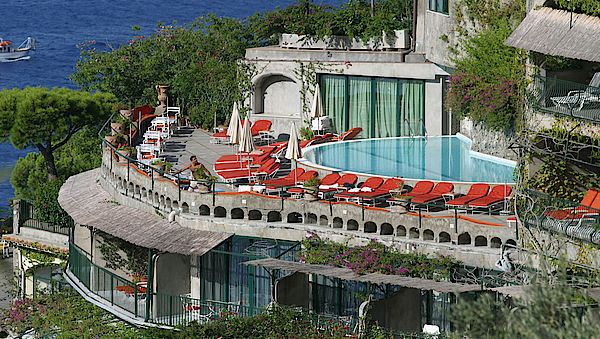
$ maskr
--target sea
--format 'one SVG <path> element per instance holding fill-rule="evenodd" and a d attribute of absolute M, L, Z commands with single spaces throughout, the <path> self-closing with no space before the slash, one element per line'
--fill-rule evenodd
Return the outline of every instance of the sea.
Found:
<path fill-rule="evenodd" d="M 257 12 L 261 12 L 294 4 L 295 0 L 181 0 L 177 1 L 161 0 L 30 0 L 2 0 L 0 4 L 0 12 L 3 18 L 0 24 L 0 38 L 19 44 L 29 36 L 35 38 L 37 50 L 32 53 L 30 60 L 0 63 L 0 89 L 23 88 L 27 86 L 64 87 L 75 89 L 77 87 L 69 79 L 79 58 L 79 49 L 75 46 L 84 41 L 95 40 L 99 48 L 110 46 L 117 47 L 128 42 L 135 35 L 149 35 L 156 31 L 158 22 L 169 24 L 183 24 L 191 22 L 197 18 L 211 12 L 217 15 L 243 19 Z M 0 145 L 0 210 L 7 210 L 8 200 L 15 195 L 9 181 L 12 170 L 18 159 L 35 149 L 18 150 L 8 143 Z M 0 260 L 0 281 L 5 281 L 10 271 L 10 260 Z M 6 294 L 0 290 L 0 308 L 7 305 Z M 341 4 L 342 0 L 328 1 L 317 0 L 313 2 L 334 5 Z M 140 31 L 134 33 L 131 29 L 135 26 L 140 26 Z"/>

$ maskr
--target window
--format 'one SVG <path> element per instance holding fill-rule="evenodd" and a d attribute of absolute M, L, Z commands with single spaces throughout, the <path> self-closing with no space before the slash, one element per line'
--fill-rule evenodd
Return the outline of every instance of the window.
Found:
<path fill-rule="evenodd" d="M 418 135 L 424 135 L 424 82 L 420 80 L 415 80 L 388 78 L 380 78 L 334 75 L 323 75 L 320 78 L 321 92 L 324 110 L 331 120 L 332 127 L 336 133 L 342 133 L 351 128 L 358 127 L 364 128 L 360 136 L 367 138 L 373 138 Z"/>
<path fill-rule="evenodd" d="M 449 10 L 449 0 L 429 0 L 429 10 L 440 13 L 447 14 L 449 13 L 448 8 Z"/>

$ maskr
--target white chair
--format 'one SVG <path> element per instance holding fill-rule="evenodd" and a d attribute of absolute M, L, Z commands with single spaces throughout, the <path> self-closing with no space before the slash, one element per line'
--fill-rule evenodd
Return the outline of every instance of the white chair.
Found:
<path fill-rule="evenodd" d="M 159 132 L 163 133 L 163 138 L 169 138 L 171 134 L 170 121 L 168 117 L 156 117 L 156 118 L 152 120 L 150 128 L 150 130 L 157 131 L 161 131 Z"/>
<path fill-rule="evenodd" d="M 166 114 L 169 120 L 169 122 L 171 126 L 177 126 L 178 124 L 179 119 L 181 111 L 180 107 L 176 107 L 174 106 L 172 107 L 168 107 L 166 111 Z"/>

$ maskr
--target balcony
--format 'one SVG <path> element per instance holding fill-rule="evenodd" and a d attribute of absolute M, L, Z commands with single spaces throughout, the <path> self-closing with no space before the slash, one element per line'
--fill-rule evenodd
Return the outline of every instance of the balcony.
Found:
<path fill-rule="evenodd" d="M 543 112 L 593 123 L 600 124 L 600 88 L 563 80 L 535 75 L 533 84 L 534 86 L 532 102 L 532 107 L 537 110 Z"/>

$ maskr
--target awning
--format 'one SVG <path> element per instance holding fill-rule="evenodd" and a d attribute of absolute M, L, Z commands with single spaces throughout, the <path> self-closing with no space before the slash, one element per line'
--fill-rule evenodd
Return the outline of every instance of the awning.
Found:
<path fill-rule="evenodd" d="M 101 187 L 97 180 L 100 174 L 100 169 L 95 169 L 70 177 L 61 187 L 58 200 L 61 206 L 74 220 L 77 224 L 89 226 L 142 247 L 150 248 L 170 253 L 203 255 L 234 235 L 230 233 L 203 231 L 184 227 L 175 222 L 169 222 L 164 218 L 133 208 L 111 202 L 114 198 Z"/>
<path fill-rule="evenodd" d="M 444 293 L 457 293 L 482 290 L 479 285 L 437 281 L 426 279 L 374 273 L 363 275 L 358 275 L 349 269 L 330 266 L 295 262 L 271 258 L 243 262 L 244 264 L 254 266 L 260 266 L 269 269 L 274 269 L 311 274 L 315 274 L 352 281 L 367 282 L 377 284 L 387 284 L 425 290 L 432 290 Z"/>
<path fill-rule="evenodd" d="M 530 11 L 525 18 L 504 43 L 505 45 L 549 55 L 554 55 L 596 62 L 600 62 L 600 18 L 586 15 L 573 13 L 572 27 L 570 27 L 571 13 L 563 10 L 557 10 L 545 7 Z"/>

